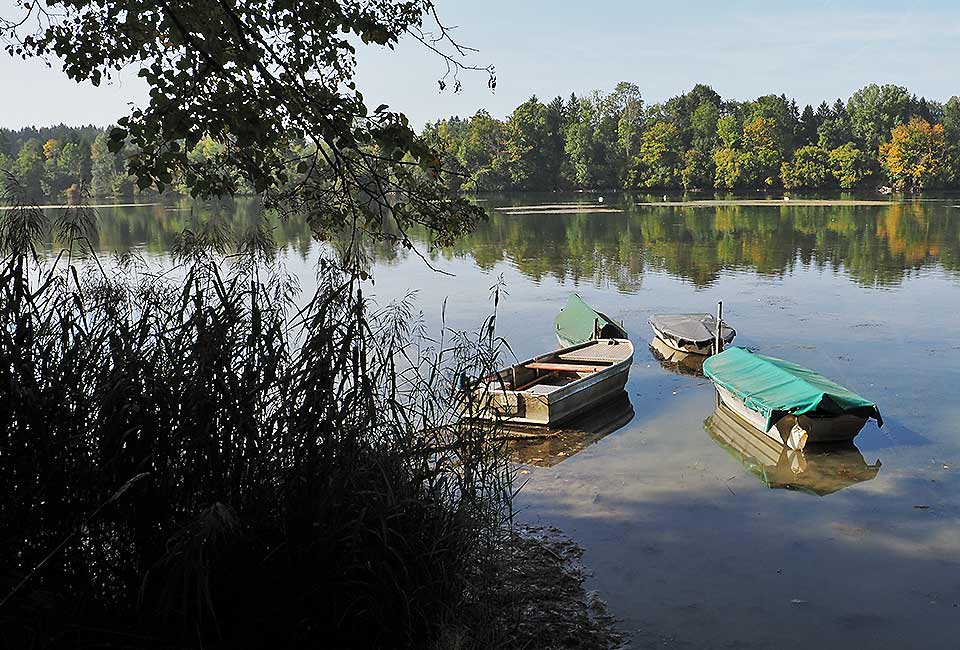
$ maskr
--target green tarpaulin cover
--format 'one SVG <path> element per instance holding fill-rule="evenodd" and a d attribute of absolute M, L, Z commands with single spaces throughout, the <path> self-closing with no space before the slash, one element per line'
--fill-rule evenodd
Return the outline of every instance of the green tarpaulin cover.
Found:
<path fill-rule="evenodd" d="M 754 353 L 739 347 L 732 347 L 707 359 L 703 365 L 704 375 L 744 401 L 745 405 L 765 417 L 767 430 L 782 417 L 789 414 L 796 415 L 810 414 L 835 415 L 849 413 L 875 418 L 882 427 L 882 419 L 876 404 L 843 387 L 813 371 L 787 361 Z"/>
<path fill-rule="evenodd" d="M 615 323 L 607 316 L 594 310 L 582 300 L 578 294 L 571 294 L 567 304 L 556 317 L 555 322 L 556 333 L 559 340 L 568 345 L 574 345 L 592 340 L 599 330 L 600 338 L 628 338 L 623 328 Z"/>

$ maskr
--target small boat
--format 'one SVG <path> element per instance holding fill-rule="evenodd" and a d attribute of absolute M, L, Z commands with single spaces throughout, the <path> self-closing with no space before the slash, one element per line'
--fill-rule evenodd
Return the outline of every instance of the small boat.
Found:
<path fill-rule="evenodd" d="M 475 382 L 468 392 L 471 398 L 463 405 L 468 416 L 501 420 L 508 424 L 524 424 L 554 426 L 589 410 L 621 394 L 624 390 L 633 357 L 634 347 L 627 339 L 603 339 L 568 347 L 530 359 L 506 368 Z"/>
<path fill-rule="evenodd" d="M 628 338 L 626 331 L 622 325 L 615 322 L 609 317 L 601 312 L 594 311 L 579 295 L 574 293 L 569 298 L 567 304 L 555 318 L 555 326 L 556 336 L 560 347 L 568 347 L 593 340 L 604 339 L 624 339 Z"/>
<path fill-rule="evenodd" d="M 717 329 L 717 318 L 710 314 L 667 314 L 651 316 L 649 322 L 657 338 L 664 342 L 669 347 L 677 351 L 706 356 L 712 354 L 715 342 Z M 721 322 L 721 339 L 725 345 L 731 343 L 736 335 L 736 331 L 725 322 Z"/>
<path fill-rule="evenodd" d="M 579 416 L 571 419 L 558 428 L 535 427 L 526 425 L 505 425 L 503 433 L 508 443 L 507 449 L 512 459 L 521 464 L 539 467 L 552 467 L 598 442 L 605 437 L 627 425 L 634 417 L 634 411 L 628 395 L 624 391 L 604 403 L 602 408 L 592 409 Z"/>
<path fill-rule="evenodd" d="M 882 418 L 876 404 L 839 385 L 816 372 L 787 361 L 754 353 L 739 347 L 732 347 L 707 359 L 703 365 L 704 375 L 715 383 L 720 402 L 755 429 L 794 450 L 801 450 L 808 443 L 852 441 L 871 417 L 882 427 Z"/>
<path fill-rule="evenodd" d="M 809 445 L 803 450 L 793 450 L 750 426 L 721 403 L 704 423 L 705 429 L 712 439 L 724 448 L 750 472 L 771 489 L 788 489 L 824 496 L 861 482 L 869 481 L 876 477 L 881 467 L 879 458 L 874 464 L 868 464 L 861 453 L 852 442 L 828 445 Z"/>

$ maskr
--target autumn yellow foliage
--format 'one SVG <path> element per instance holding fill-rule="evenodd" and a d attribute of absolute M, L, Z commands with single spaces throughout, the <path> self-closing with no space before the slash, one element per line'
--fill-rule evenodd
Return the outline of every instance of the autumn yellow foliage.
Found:
<path fill-rule="evenodd" d="M 933 125 L 921 118 L 914 117 L 906 124 L 895 127 L 891 133 L 891 141 L 880 145 L 880 162 L 896 189 L 906 191 L 916 191 L 926 189 L 936 185 L 947 171 L 947 149 L 944 126 L 940 124 Z"/>

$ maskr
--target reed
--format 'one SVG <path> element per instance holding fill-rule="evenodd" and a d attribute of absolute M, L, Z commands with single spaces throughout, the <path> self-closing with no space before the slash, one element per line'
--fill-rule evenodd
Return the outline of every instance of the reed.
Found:
<path fill-rule="evenodd" d="M 318 291 L 305 298 L 274 261 L 268 234 L 259 230 L 236 236 L 215 228 L 183 233 L 178 242 L 176 268 L 159 275 L 126 258 L 103 269 L 84 246 L 95 216 L 81 205 L 64 210 L 51 224 L 69 246 L 52 260 L 36 253 L 49 223 L 42 212 L 19 200 L 16 179 L 7 179 L 7 211 L 0 213 L 0 601 L 0 647 L 99 647 L 151 648 L 432 647 L 454 628 L 468 648 L 495 642 L 482 598 L 491 565 L 508 535 L 513 478 L 490 425 L 463 419 L 451 394 L 455 376 L 486 371 L 497 356 L 492 336 L 449 335 L 431 341 L 417 328 L 409 300 L 378 309 L 363 297 L 358 277 L 328 259 L 317 268 Z"/>

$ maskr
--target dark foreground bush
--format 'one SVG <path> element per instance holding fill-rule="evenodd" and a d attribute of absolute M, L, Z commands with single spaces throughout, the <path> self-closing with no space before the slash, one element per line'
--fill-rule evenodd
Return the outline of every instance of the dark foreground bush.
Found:
<path fill-rule="evenodd" d="M 462 421 L 450 399 L 454 372 L 486 366 L 490 352 L 461 340 L 429 344 L 411 333 L 408 305 L 372 311 L 354 280 L 327 263 L 318 270 L 319 290 L 306 301 L 272 264 L 262 233 L 242 239 L 230 264 L 217 255 L 221 237 L 184 233 L 178 267 L 161 276 L 121 261 L 109 270 L 75 256 L 91 215 L 71 208 L 54 224 L 71 247 L 54 259 L 39 260 L 33 251 L 46 226 L 40 211 L 19 206 L 0 214 L 3 254 L 0 287 L 0 648 L 320 648 L 435 647 L 446 629 L 467 630 L 457 638 L 470 647 L 494 641 L 482 600 L 487 566 L 502 545 L 510 508 L 510 474 L 506 462 L 490 443 L 491 428 Z"/>

